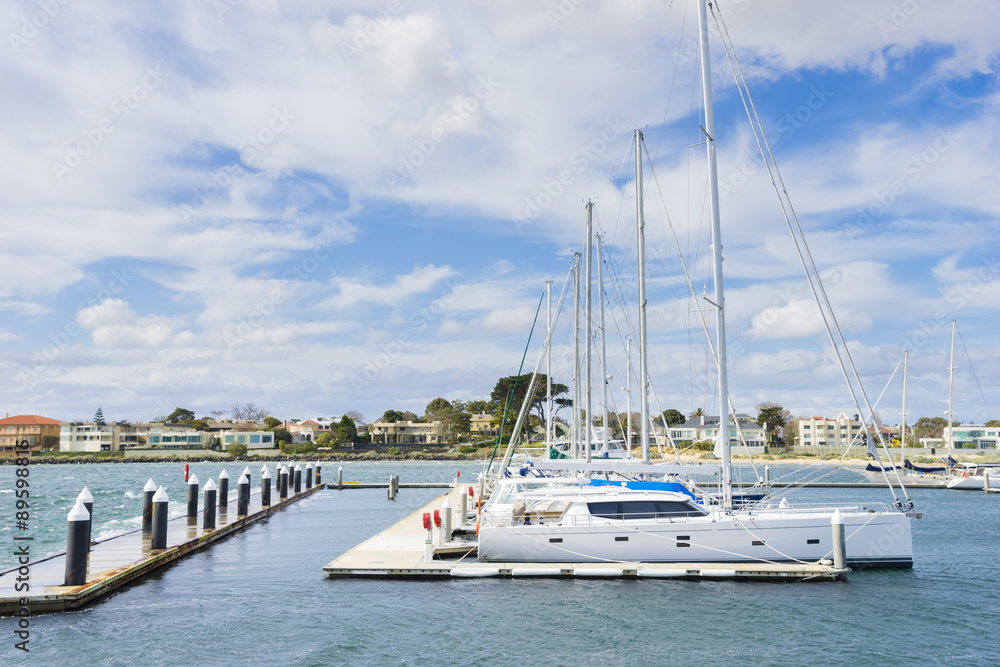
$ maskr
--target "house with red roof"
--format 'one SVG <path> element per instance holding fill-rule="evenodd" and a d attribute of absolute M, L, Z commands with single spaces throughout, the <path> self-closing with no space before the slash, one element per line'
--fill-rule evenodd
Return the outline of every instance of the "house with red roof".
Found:
<path fill-rule="evenodd" d="M 4 419 L 0 419 L 0 456 L 7 457 L 12 457 L 21 453 L 16 452 L 17 446 L 26 444 L 26 448 L 33 453 L 40 452 L 43 448 L 58 449 L 58 442 L 62 421 L 35 415 L 18 415 L 12 417 L 8 415 Z M 45 439 L 49 436 L 53 436 L 56 440 L 50 440 L 47 448 Z"/>

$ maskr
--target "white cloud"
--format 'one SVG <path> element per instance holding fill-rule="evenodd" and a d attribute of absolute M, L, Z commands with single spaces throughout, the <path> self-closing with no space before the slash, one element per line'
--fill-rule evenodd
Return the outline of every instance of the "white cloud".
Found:
<path fill-rule="evenodd" d="M 334 309 L 347 309 L 362 303 L 368 303 L 380 305 L 396 305 L 406 301 L 416 295 L 423 294 L 433 289 L 442 281 L 455 274 L 449 266 L 416 266 L 410 273 L 396 276 L 390 285 L 380 286 L 349 279 L 340 279 L 333 281 L 339 292 L 326 303 Z"/>

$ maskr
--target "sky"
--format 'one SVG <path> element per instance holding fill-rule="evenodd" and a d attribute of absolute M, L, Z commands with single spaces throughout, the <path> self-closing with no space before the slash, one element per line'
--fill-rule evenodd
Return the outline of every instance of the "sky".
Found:
<path fill-rule="evenodd" d="M 498 378 L 535 367 L 546 331 L 545 284 L 557 302 L 575 254 L 585 248 L 585 201 L 594 201 L 594 227 L 603 237 L 608 409 L 623 411 L 628 401 L 625 336 L 637 326 L 634 129 L 644 132 L 648 346 L 653 409 L 718 412 L 714 375 L 698 314 L 711 318 L 713 290 L 694 0 L 321 1 L 289 0 L 138 1 L 2 0 L 0 65 L 0 363 L 0 412 L 88 420 L 100 406 L 107 420 L 147 421 L 183 407 L 204 415 L 250 401 L 282 419 L 338 415 L 357 409 L 371 421 L 388 409 L 422 411 L 435 396 L 466 401 L 488 397 Z M 753 413 L 761 401 L 777 402 L 796 416 L 856 413 L 755 142 L 719 33 L 729 38 L 865 390 L 885 423 L 898 423 L 903 410 L 901 357 L 907 351 L 907 421 L 948 411 L 951 322 L 956 320 L 954 419 L 966 423 L 1000 417 L 1000 225 L 1000 96 L 997 89 L 999 4 L 970 0 L 959 11 L 941 0 L 806 2 L 722 0 L 710 28 L 732 397 L 738 411 Z M 552 376 L 567 384 L 573 377 L 571 286 L 552 331 Z M 596 248 L 593 261 L 592 406 L 602 405 Z M 691 272 L 693 299 L 681 269 L 681 254 Z"/>

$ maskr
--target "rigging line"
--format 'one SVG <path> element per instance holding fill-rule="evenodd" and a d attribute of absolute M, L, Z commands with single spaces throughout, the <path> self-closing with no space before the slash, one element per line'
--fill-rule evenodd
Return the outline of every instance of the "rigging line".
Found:
<path fill-rule="evenodd" d="M 961 333 L 956 322 L 956 330 L 963 347 L 973 375 L 987 411 L 990 420 L 993 419 L 990 408 L 977 375 L 976 376 L 975 367 Z"/>
<path fill-rule="evenodd" d="M 489 475 L 503 434 L 503 426 L 506 420 L 506 414 L 510 406 L 510 398 L 501 419 L 501 424 L 495 445 L 486 466 L 485 475 Z M 577 257 L 574 257 L 563 284 L 557 307 L 557 313 L 561 312 L 566 294 L 570 281 L 570 277 L 578 265 Z M 553 328 L 548 328 L 541 353 L 538 360 L 526 393 L 526 397 L 533 392 L 535 376 L 545 351 L 545 347 L 551 345 L 552 332 Z M 516 445 L 517 432 L 521 424 L 515 424 L 516 428 L 512 434 L 504 457 L 505 461 L 502 467 L 506 469 L 506 462 L 512 454 L 512 447 Z M 517 376 L 520 377 L 530 342 L 531 335 L 529 332 L 529 339 L 522 357 L 521 366 Z M 544 289 L 539 301 L 539 305 L 536 311 L 535 321 L 537 324 L 537 319 L 545 294 Z M 535 323 L 531 326 L 533 332 Z"/>
<path fill-rule="evenodd" d="M 542 290 L 532 326 L 529 332 L 529 336 L 522 357 L 521 363 L 513 386 L 508 394 L 506 405 L 502 414 L 500 422 L 500 426 L 495 444 L 487 468 L 488 472 L 502 439 L 509 409 L 520 378 L 535 326 L 537 322 L 540 309 L 545 297 L 545 290 Z M 525 401 L 530 404 L 530 397 L 526 395 Z M 514 437 L 512 433 L 511 440 Z"/>
<path fill-rule="evenodd" d="M 844 363 L 844 356 L 851 369 L 860 394 L 870 414 L 873 410 L 822 281 L 774 157 L 748 88 L 747 84 L 723 19 L 712 8 L 712 14 L 723 38 L 723 44 L 759 149 L 766 165 L 784 217 L 798 252 L 799 258 L 811 289 L 816 299 L 835 354 L 857 409 L 862 412 L 855 390 Z M 889 458 L 888 447 L 882 434 L 878 431 L 878 441 Z M 904 498 L 910 501 L 905 486 L 901 486 L 900 490 Z M 890 485 L 889 489 L 895 500 L 899 502 L 895 489 Z M 767 155 L 761 145 L 761 137 L 767 149 Z M 843 353 L 838 345 L 837 338 L 843 347 Z"/>
<path fill-rule="evenodd" d="M 674 65 L 668 90 L 668 97 L 665 105 L 663 117 L 660 126 L 660 130 L 654 155 L 658 156 L 659 147 L 662 141 L 666 125 L 678 70 L 681 58 L 681 51 L 683 44 L 687 20 L 689 3 L 685 3 L 684 10 L 682 17 L 680 36 L 678 40 L 677 50 L 674 59 Z M 668 12 L 672 5 L 668 6 Z"/>
<path fill-rule="evenodd" d="M 661 203 L 683 270 L 685 278 L 694 301 L 694 305 L 702 324 L 713 360 L 717 367 L 719 362 L 717 353 L 702 309 L 698 307 L 697 297 L 669 212 L 650 157 L 645 142 L 642 142 L 656 190 L 660 198 Z M 751 455 L 742 429 L 739 423 L 738 417 L 734 417 L 739 441 L 743 444 L 749 457 L 750 464 L 755 476 L 759 475 Z M 737 414 L 731 392 L 727 396 L 733 415 Z"/>

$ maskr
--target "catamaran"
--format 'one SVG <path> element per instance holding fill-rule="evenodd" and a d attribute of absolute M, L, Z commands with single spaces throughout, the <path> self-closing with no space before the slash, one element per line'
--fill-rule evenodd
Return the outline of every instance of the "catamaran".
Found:
<path fill-rule="evenodd" d="M 848 566 L 856 567 L 912 567 L 911 502 L 897 498 L 894 502 L 812 506 L 772 500 L 747 505 L 734 502 L 729 427 L 719 427 L 715 449 L 721 465 L 703 467 L 650 463 L 646 354 L 644 227 L 642 191 L 642 131 L 635 131 L 638 262 L 641 424 L 642 461 L 592 460 L 589 440 L 581 459 L 534 461 L 516 471 L 509 467 L 516 440 L 513 435 L 500 464 L 486 470 L 493 490 L 480 518 L 478 558 L 487 561 L 528 562 L 813 562 L 831 558 L 834 549 L 831 523 L 844 522 Z M 715 337 L 713 351 L 716 363 L 721 426 L 730 424 L 731 400 L 728 390 L 725 303 L 723 287 L 721 226 L 708 36 L 708 0 L 698 0 L 705 143 L 708 163 L 714 281 Z M 719 494 L 706 493 L 691 478 L 697 473 L 720 473 Z M 526 410 L 523 406 L 513 433 L 517 434 Z M 861 389 L 869 414 L 873 411 Z M 533 392 L 534 374 L 527 395 Z M 590 208 L 588 201 L 588 244 Z"/>

